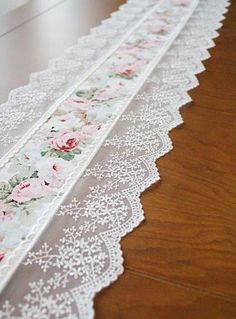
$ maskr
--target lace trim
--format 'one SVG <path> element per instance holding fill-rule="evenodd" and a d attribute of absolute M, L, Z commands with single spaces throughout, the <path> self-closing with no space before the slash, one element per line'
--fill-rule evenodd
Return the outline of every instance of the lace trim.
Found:
<path fill-rule="evenodd" d="M 222 20 L 230 1 L 222 0 L 201 0 L 199 6 L 181 34 L 154 72 L 153 76 L 148 81 L 151 87 L 136 96 L 136 101 L 140 107 L 130 109 L 123 116 L 119 124 L 123 130 L 116 130 L 105 143 L 103 148 L 110 150 L 108 160 L 101 164 L 95 163 L 87 169 L 84 178 L 91 177 L 99 182 L 92 187 L 84 203 L 79 203 L 76 198 L 70 203 L 62 207 L 58 214 L 58 219 L 68 215 L 75 221 L 80 220 L 81 227 L 68 227 L 63 229 L 63 236 L 55 249 L 46 243 L 38 251 L 29 253 L 26 263 L 27 267 L 36 265 L 42 269 L 41 278 L 48 268 L 55 268 L 54 276 L 50 278 L 45 282 L 41 279 L 36 282 L 30 283 L 30 292 L 20 309 L 15 310 L 7 300 L 0 313 L 3 318 L 32 318 L 44 314 L 46 319 L 56 314 L 57 318 L 84 319 L 93 318 L 94 312 L 92 307 L 94 294 L 115 280 L 123 272 L 121 250 L 119 244 L 120 238 L 135 228 L 143 218 L 143 212 L 139 198 L 140 193 L 159 179 L 155 164 L 155 160 L 169 151 L 172 147 L 167 131 L 183 122 L 179 113 L 179 108 L 191 99 L 185 92 L 198 85 L 195 75 L 203 70 L 202 60 L 207 58 L 206 50 L 215 44 L 209 40 L 219 35 L 214 31 L 221 26 L 218 22 Z M 86 272 L 81 274 L 78 266 L 81 256 L 88 263 L 88 267 L 81 270 Z M 71 278 L 70 284 L 81 281 L 77 287 L 63 289 Z M 63 290 L 59 293 L 53 290 L 59 287 Z M 147 107 L 150 112 L 150 117 L 146 116 Z M 71 256 L 68 264 L 65 256 Z M 88 231 L 90 235 L 81 237 Z M 111 204 L 117 202 L 117 207 Z M 114 216 L 109 220 L 104 218 Z M 73 306 L 76 301 L 77 309 Z M 77 251 L 73 256 L 72 251 Z M 105 264 L 108 259 L 110 264 Z"/>
<path fill-rule="evenodd" d="M 64 55 L 49 62 L 48 69 L 31 75 L 29 84 L 13 90 L 9 93 L 8 101 L 0 106 L 0 141 L 2 146 L 0 152 L 1 158 L 1 167 L 5 164 L 9 158 L 15 154 L 22 146 L 39 128 L 50 116 L 64 99 L 71 95 L 76 87 L 81 83 L 115 51 L 119 46 L 142 22 L 154 9 L 160 0 L 148 0 L 144 2 L 137 0 L 129 0 L 126 4 L 120 6 L 118 11 L 109 18 L 102 21 L 101 25 L 92 29 L 90 34 L 79 39 L 77 44 L 67 49 Z"/>
<path fill-rule="evenodd" d="M 201 0 L 199 6 L 193 16 L 188 23 L 186 27 L 170 49 L 162 63 L 156 68 L 154 76 L 147 81 L 153 84 L 151 91 L 140 95 L 135 98 L 149 104 L 143 106 L 145 113 L 145 107 L 151 106 L 150 118 L 141 111 L 135 114 L 133 110 L 122 117 L 123 121 L 129 120 L 132 123 L 145 122 L 144 128 L 151 125 L 163 127 L 166 134 L 165 148 L 159 153 L 153 153 L 153 145 L 150 145 L 149 152 L 146 156 L 136 156 L 135 159 L 139 164 L 144 162 L 146 167 L 147 177 L 143 178 L 142 170 L 138 166 L 135 168 L 136 176 L 140 176 L 139 181 L 133 177 L 127 184 L 131 186 L 123 191 L 130 204 L 132 212 L 128 223 L 124 223 L 121 227 L 115 227 L 111 230 L 100 234 L 106 244 L 111 262 L 110 268 L 91 283 L 71 290 L 71 292 L 76 301 L 80 319 L 84 319 L 93 318 L 94 313 L 93 304 L 93 299 L 96 293 L 116 280 L 124 270 L 122 266 L 123 262 L 122 251 L 119 243 L 121 238 L 137 227 L 144 218 L 144 214 L 140 200 L 140 195 L 142 192 L 160 179 L 155 163 L 157 159 L 164 155 L 172 149 L 172 145 L 168 136 L 168 132 L 183 122 L 182 118 L 179 112 L 179 108 L 192 100 L 186 92 L 198 86 L 198 81 L 195 75 L 206 70 L 201 62 L 210 57 L 208 49 L 215 46 L 213 39 L 219 36 L 218 29 L 222 27 L 221 21 L 225 19 L 224 15 L 228 11 L 227 7 L 231 4 L 229 0 L 218 1 L 214 0 L 205 1 Z M 124 184 L 124 180 L 110 168 L 105 170 L 97 164 L 92 168 L 86 171 L 86 175 L 91 175 L 95 177 L 99 180 L 105 179 L 113 173 L 114 182 L 113 186 L 117 186 L 117 178 L 120 185 Z M 164 119 L 159 114 L 158 106 L 163 102 L 172 106 L 172 121 Z M 122 142 L 128 150 L 132 143 L 126 137 L 117 142 L 116 136 L 111 139 L 106 141 L 107 146 L 113 144 L 119 149 Z M 129 165 L 133 165 L 133 159 L 126 164 L 118 159 L 119 175 L 122 170 L 122 164 L 124 164 L 127 170 L 126 178 L 130 171 Z M 70 203 L 59 212 L 64 215 L 66 208 L 69 216 L 72 208 Z M 157 73 L 161 70 L 165 72 L 161 81 L 161 75 Z M 168 100 L 167 96 L 172 93 L 172 97 Z M 174 99 L 173 89 L 177 94 Z M 163 91 L 163 95 L 160 89 L 160 84 Z M 142 118 L 141 113 L 146 115 Z M 165 90 L 169 90 L 167 95 Z M 138 138 L 134 143 L 138 143 Z"/>
<path fill-rule="evenodd" d="M 170 14 L 174 22 L 170 31 L 163 35 L 163 45 L 159 45 L 160 48 L 156 56 L 149 61 L 151 61 L 137 79 L 138 79 L 131 88 L 129 94 L 126 99 L 122 100 L 114 110 L 110 118 L 103 124 L 99 134 L 94 139 L 83 151 L 79 158 L 75 163 L 73 170 L 68 171 L 66 180 L 60 188 L 54 190 L 56 195 L 48 199 L 41 197 L 39 198 L 44 200 L 41 204 L 37 202 L 37 198 L 34 199 L 32 211 L 38 213 L 39 217 L 34 222 L 32 227 L 28 229 L 23 229 L 24 233 L 24 241 L 20 238 L 16 240 L 11 231 L 12 226 L 10 223 L 10 237 L 7 232 L 7 227 L 5 230 L 6 241 L 14 241 L 14 245 L 11 246 L 11 251 L 7 250 L 5 256 L 0 265 L 1 272 L 2 286 L 7 282 L 19 263 L 24 257 L 27 251 L 37 240 L 46 226 L 52 218 L 55 212 L 62 202 L 67 196 L 76 182 L 80 177 L 85 169 L 92 159 L 102 144 L 106 137 L 115 125 L 119 118 L 151 72 L 166 52 L 173 41 L 185 25 L 191 15 L 197 4 L 196 0 L 189 1 L 185 9 L 171 4 L 173 0 L 162 0 L 154 8 L 151 13 L 149 12 L 148 18 L 153 15 L 160 15 Z M 12 167 L 8 166 L 1 174 L 1 178 L 9 175 L 6 171 L 10 171 Z M 5 189 L 9 184 L 8 179 L 3 179 L 4 195 Z M 24 210 L 24 205 L 20 207 L 16 207 L 20 212 Z M 41 140 L 40 134 L 37 138 L 39 145 Z M 17 160 L 20 156 L 16 156 L 13 160 Z M 14 179 L 15 183 L 15 175 L 10 180 Z M 30 178 L 25 181 L 29 183 Z M 142 32 L 139 28 L 137 32 Z M 44 160 L 44 166 L 47 162 Z M 22 229 L 18 227 L 21 233 Z M 20 172 L 18 165 L 18 173 Z M 35 179 L 32 183 L 36 183 Z M 147 18 L 145 14 L 145 19 Z"/>

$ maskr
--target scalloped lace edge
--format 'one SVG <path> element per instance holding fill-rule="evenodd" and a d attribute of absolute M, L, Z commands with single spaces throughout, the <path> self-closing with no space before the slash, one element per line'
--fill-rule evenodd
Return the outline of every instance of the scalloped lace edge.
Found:
<path fill-rule="evenodd" d="M 45 122 L 63 101 L 72 94 L 74 90 L 94 72 L 121 44 L 142 22 L 159 4 L 160 0 L 149 0 L 145 3 L 141 3 L 137 0 L 128 0 L 126 4 L 121 5 L 109 18 L 102 20 L 100 25 L 91 29 L 89 34 L 79 38 L 78 43 L 66 49 L 64 53 L 61 57 L 50 60 L 48 64 L 48 68 L 42 71 L 30 74 L 29 84 L 21 86 L 10 91 L 7 102 L 0 105 L 0 122 L 4 123 L 0 132 L 2 136 L 6 129 L 13 132 L 9 134 L 8 130 L 5 137 L 14 135 L 14 144 L 1 156 L 1 160 L 0 167 L 3 167 L 15 153 L 19 151 L 32 136 Z M 28 117 L 30 113 L 27 104 L 33 109 L 36 114 L 39 111 L 39 116 L 29 129 L 23 132 L 20 137 L 13 134 L 16 128 L 26 121 L 29 121 Z M 19 123 L 16 121 L 12 122 L 12 117 L 16 118 L 18 115 L 13 113 L 22 110 L 24 116 L 20 116 Z M 75 72 L 84 62 L 84 57 L 86 53 L 86 66 L 79 71 Z M 109 31 L 113 23 L 113 33 L 116 33 L 116 37 Z M 124 25 L 125 16 L 127 22 L 130 26 L 127 31 L 127 25 Z M 132 15 L 138 14 L 138 18 L 134 20 Z M 56 78 L 63 79 L 62 82 L 57 83 Z M 108 45 L 108 49 L 104 49 L 104 42 Z M 117 20 L 116 15 L 124 16 Z M 48 109 L 45 110 L 45 105 L 49 105 Z M 69 70 L 72 63 L 73 70 Z M 8 116 L 12 124 L 8 123 Z M 15 127 L 9 129 L 9 125 Z M 31 95 L 32 91 L 34 94 L 33 98 Z M 42 110 L 38 111 L 41 105 Z M 141 10 L 146 9 L 144 13 Z M 3 142 L 1 136 L 0 142 Z M 13 115 L 9 110 L 12 110 Z M 45 86 L 45 79 L 47 83 Z M 4 138 L 8 141 L 10 139 Z M 15 141 L 18 140 L 17 145 Z"/>
<path fill-rule="evenodd" d="M 111 261 L 110 266 L 103 274 L 91 283 L 70 290 L 70 291 L 78 305 L 79 317 L 81 319 L 90 319 L 94 317 L 93 298 L 97 292 L 110 285 L 113 281 L 117 280 L 118 276 L 124 272 L 123 263 L 122 250 L 120 244 L 120 239 L 137 227 L 144 218 L 144 213 L 140 199 L 140 194 L 151 185 L 159 180 L 159 174 L 155 165 L 155 161 L 169 152 L 172 148 L 172 144 L 168 132 L 173 128 L 184 122 L 179 112 L 180 107 L 187 103 L 191 99 L 186 92 L 194 87 L 198 86 L 195 75 L 205 69 L 200 61 L 210 57 L 206 50 L 207 49 L 214 46 L 214 42 L 209 41 L 218 35 L 218 32 L 213 32 L 221 26 L 218 22 L 224 19 L 223 15 L 228 11 L 226 9 L 230 3 L 228 0 L 221 0 L 216 5 L 215 9 L 218 14 L 211 23 L 206 20 L 205 27 L 209 27 L 209 40 L 202 43 L 199 43 L 198 54 L 192 57 L 194 65 L 196 66 L 194 70 L 187 72 L 187 76 L 192 79 L 190 86 L 184 90 L 186 94 L 185 98 L 183 98 L 181 105 L 177 105 L 173 112 L 175 116 L 172 124 L 163 133 L 164 145 L 160 152 L 156 154 L 152 152 L 149 155 L 141 156 L 146 162 L 149 173 L 148 177 L 140 184 L 135 187 L 129 188 L 122 191 L 126 196 L 132 209 L 132 216 L 128 221 L 118 228 L 113 229 L 99 234 L 103 239 L 109 252 L 109 256 Z M 181 57 L 181 53 L 177 49 L 175 55 L 177 59 Z M 178 41 L 178 38 L 173 44 L 169 51 L 175 50 L 173 48 Z M 188 47 L 188 43 L 182 43 L 184 49 Z M 183 93 L 183 89 L 179 85 L 178 90 Z M 200 0 L 200 5 L 206 0 Z M 189 39 L 190 42 L 192 36 L 190 34 Z M 217 0 L 208 0 L 212 2 Z M 181 39 L 179 44 L 181 47 Z M 173 64 L 173 69 L 176 67 Z M 187 24 L 185 28 L 189 25 Z"/>
<path fill-rule="evenodd" d="M 94 140 L 83 153 L 79 163 L 76 167 L 79 172 L 75 174 L 73 171 L 67 179 L 61 190 L 48 206 L 27 235 L 24 241 L 22 241 L 14 251 L 6 257 L 4 262 L 0 267 L 0 279 L 1 277 L 0 291 L 2 291 L 22 260 L 23 260 L 27 253 L 33 246 L 54 216 L 54 212 L 58 209 L 60 205 L 69 193 L 75 184 L 82 175 L 93 158 L 99 150 L 101 146 L 120 118 L 132 100 L 146 80 L 148 76 L 155 68 L 158 62 L 162 59 L 182 30 L 191 16 L 198 3 L 198 0 L 194 0 L 190 10 L 191 14 L 186 16 L 175 31 L 172 36 L 158 56 L 153 60 L 135 89 L 135 91 L 127 102 L 122 108 L 113 114 L 109 120 L 105 123 L 97 136 Z M 166 0 L 159 0 L 142 18 L 138 23 L 138 25 L 158 6 Z M 13 262 L 15 266 L 10 266 Z M 130 31 L 126 34 L 130 35 Z M 135 27 L 136 30 L 137 25 Z"/>
<path fill-rule="evenodd" d="M 88 285 L 72 289 L 71 292 L 77 302 L 80 319 L 92 319 L 94 315 L 94 304 L 93 300 L 96 294 L 97 293 L 118 279 L 118 278 L 124 271 L 122 252 L 120 241 L 122 238 L 139 226 L 144 219 L 144 212 L 140 198 L 141 193 L 160 179 L 160 178 L 156 164 L 156 160 L 168 153 L 173 148 L 171 140 L 168 132 L 184 122 L 181 115 L 180 116 L 179 109 L 187 103 L 185 101 L 182 105 L 177 107 L 176 110 L 177 116 L 175 121 L 165 134 L 167 134 L 165 148 L 158 154 L 151 154 L 150 156 L 146 156 L 149 170 L 149 176 L 142 185 L 139 185 L 139 189 L 135 188 L 132 188 L 124 190 L 131 205 L 132 209 L 132 215 L 127 224 L 122 225 L 122 227 L 111 230 L 104 233 L 100 234 L 107 246 L 112 261 L 110 268 L 100 277 L 94 282 Z M 225 15 L 228 11 L 227 7 L 230 5 L 230 0 L 222 0 L 217 3 L 219 16 L 212 25 L 211 32 L 209 36 L 207 48 L 204 42 L 200 48 L 199 46 L 199 56 L 193 61 L 196 65 L 196 69 L 192 74 L 188 73 L 188 75 L 192 77 L 193 81 L 197 79 L 195 75 L 205 70 L 205 69 L 201 61 L 209 58 L 210 56 L 208 49 L 215 46 L 214 41 L 209 41 L 219 36 L 217 30 L 222 27 L 222 23 L 218 23 L 225 19 Z M 199 85 L 198 81 L 195 81 L 195 84 L 188 88 L 185 92 L 197 87 Z"/>
<path fill-rule="evenodd" d="M 148 8 L 144 14 L 140 14 L 137 22 L 133 23 L 131 18 L 131 27 L 127 32 L 124 27 L 124 33 L 121 38 L 115 39 L 112 40 L 112 44 L 106 52 L 101 52 L 97 62 L 92 64 L 87 72 L 77 75 L 74 80 L 75 85 L 70 83 L 70 88 L 63 95 L 58 93 L 59 97 L 49 108 L 49 109 L 35 124 L 32 130 L 29 130 L 21 137 L 17 147 L 12 147 L 9 153 L 6 153 L 1 159 L 0 168 L 4 166 L 8 161 L 31 137 L 41 126 L 45 121 L 64 99 L 82 82 L 114 52 L 119 46 L 142 22 L 159 4 L 161 0 L 148 0 L 145 7 Z M 138 2 L 138 7 L 132 5 L 140 0 L 129 0 L 124 4 L 120 5 L 117 11 L 112 13 L 110 17 L 102 20 L 100 25 L 91 29 L 89 34 L 78 39 L 78 42 L 82 41 L 82 44 L 77 48 L 78 44 L 66 49 L 64 55 L 50 61 L 46 70 L 30 74 L 30 81 L 28 85 L 19 87 L 13 90 L 9 94 L 8 106 L 15 107 L 11 104 L 10 99 L 24 88 L 32 89 L 40 76 L 45 73 L 50 73 L 54 70 L 55 75 L 60 75 L 60 69 L 55 68 L 57 61 L 63 58 L 67 61 L 70 61 L 70 55 L 66 54 L 75 48 L 78 55 L 75 60 L 79 60 L 80 50 L 87 41 L 89 50 L 93 48 L 94 52 L 99 47 L 97 32 L 104 28 L 105 24 L 105 30 L 109 31 L 110 29 L 109 25 L 116 23 L 122 26 L 122 18 L 117 21 L 116 15 L 128 15 L 128 22 L 130 14 L 132 17 L 132 10 L 135 12 L 145 6 L 139 3 Z M 14 272 L 15 266 L 9 274 L 8 271 L 9 265 L 17 258 L 18 254 L 28 242 L 31 242 L 31 237 L 36 233 L 41 234 L 42 220 L 44 225 L 48 224 L 54 214 L 51 214 L 45 221 L 46 211 L 48 212 L 52 206 L 58 205 L 58 197 L 61 204 L 61 194 L 67 193 L 74 183 L 74 174 L 71 174 L 67 179 L 65 184 L 55 200 L 50 205 L 35 225 L 27 236 L 24 242 L 21 243 L 0 267 L 0 279 L 1 278 L 0 291 L 2 291 Z M 115 113 L 103 127 L 92 144 L 84 151 L 79 164 L 83 163 L 80 170 L 80 174 L 76 174 L 76 181 L 80 177 L 85 169 L 96 153 L 94 149 L 98 149 L 97 144 L 102 144 L 101 137 L 103 134 L 107 135 L 111 124 L 117 116 Z M 107 37 L 103 33 L 100 36 L 101 40 Z M 0 105 L 0 110 L 5 107 L 6 103 Z M 41 86 L 39 80 L 39 87 L 38 89 L 43 91 L 43 87 Z M 97 45 L 92 45 L 94 40 Z M 51 92 L 52 96 L 55 92 Z"/>

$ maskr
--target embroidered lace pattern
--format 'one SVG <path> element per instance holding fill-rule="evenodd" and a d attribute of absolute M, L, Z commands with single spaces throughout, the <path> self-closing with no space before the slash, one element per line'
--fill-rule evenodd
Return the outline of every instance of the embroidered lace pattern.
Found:
<path fill-rule="evenodd" d="M 78 43 L 65 51 L 64 55 L 49 62 L 48 69 L 35 73 L 30 76 L 30 83 L 11 91 L 8 98 L 8 101 L 0 106 L 0 142 L 1 144 L 0 155 L 4 160 L 4 155 L 11 154 L 14 145 L 17 150 L 19 147 L 19 143 L 15 143 L 24 135 L 29 136 L 30 131 L 32 134 L 37 128 L 39 123 L 48 118 L 55 108 L 60 104 L 63 99 L 63 95 L 67 96 L 98 66 L 108 57 L 142 20 L 157 4 L 159 0 L 148 0 L 144 1 L 134 0 L 129 0 L 126 4 L 122 5 L 117 12 L 112 14 L 110 18 L 103 20 L 101 25 L 92 29 L 89 35 L 79 38 Z"/>
<path fill-rule="evenodd" d="M 0 229 L 0 247 L 1 257 L 0 270 L 4 269 L 10 273 L 16 264 L 11 262 L 13 258 L 17 261 L 17 257 L 22 259 L 27 249 L 27 243 L 32 243 L 53 216 L 55 211 L 89 163 L 107 135 L 115 124 L 147 77 L 154 68 L 167 49 L 191 15 L 197 4 L 197 0 L 191 0 L 184 4 L 170 0 L 161 0 L 133 31 L 115 51 L 69 96 L 62 102 L 46 121 L 39 126 L 38 130 L 27 139 L 18 142 L 23 145 L 13 156 L 9 156 L 7 161 L 0 170 L 0 214 L 1 218 Z M 6 272 L 1 271 L 1 279 L 6 280 Z"/>
<path fill-rule="evenodd" d="M 213 39 L 218 36 L 217 29 L 219 29 L 229 4 L 228 0 L 200 0 L 196 9 L 180 33 L 124 112 L 85 171 L 71 190 L 54 217 L 30 251 L 5 288 L 0 301 L 1 306 L 0 319 L 48 318 L 90 319 L 94 317 L 93 298 L 96 293 L 115 280 L 123 271 L 123 261 L 119 242 L 122 237 L 134 229 L 144 219 L 139 197 L 141 192 L 160 179 L 154 161 L 171 150 L 172 146 L 168 133 L 172 129 L 183 122 L 179 111 L 180 107 L 192 100 L 186 92 L 197 86 L 198 82 L 195 75 L 204 70 L 201 61 L 209 57 L 208 49 L 214 45 Z M 186 6 L 189 0 L 171 0 L 176 4 Z M 14 282 L 21 287 L 20 291 L 14 289 Z"/>

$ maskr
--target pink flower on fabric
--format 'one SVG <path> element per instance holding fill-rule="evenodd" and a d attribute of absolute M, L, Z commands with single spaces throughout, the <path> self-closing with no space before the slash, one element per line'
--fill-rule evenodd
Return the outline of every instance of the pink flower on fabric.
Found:
<path fill-rule="evenodd" d="M 0 212 L 3 213 L 1 212 L 6 212 L 7 210 L 7 205 L 2 202 L 0 202 Z"/>
<path fill-rule="evenodd" d="M 69 105 L 75 107 L 77 107 L 83 110 L 86 110 L 94 106 L 94 104 L 89 100 L 85 98 L 79 97 L 74 97 L 67 99 L 65 102 Z"/>
<path fill-rule="evenodd" d="M 99 125 L 85 125 L 82 129 L 82 133 L 86 135 L 94 135 L 100 130 L 101 126 Z"/>
<path fill-rule="evenodd" d="M 149 19 L 154 21 L 157 20 L 157 19 L 163 23 L 167 23 L 168 22 L 167 19 L 167 14 L 162 13 L 158 12 L 154 12 L 156 13 L 152 14 L 151 19 Z"/>
<path fill-rule="evenodd" d="M 39 178 L 47 183 L 50 188 L 57 188 L 63 185 L 64 182 L 68 176 L 71 167 L 69 163 L 61 158 L 57 158 L 53 157 L 54 158 L 44 158 L 36 164 L 36 170 L 37 168 Z"/>
<path fill-rule="evenodd" d="M 126 86 L 124 82 L 124 80 L 120 79 L 118 81 L 116 80 L 112 82 L 112 85 L 113 89 L 117 90 L 115 91 L 120 91 L 122 89 Z"/>
<path fill-rule="evenodd" d="M 150 27 L 150 31 L 153 33 L 157 33 L 161 34 L 166 32 L 168 31 L 168 27 L 166 25 L 162 24 L 158 24 L 154 25 L 151 25 Z"/>
<path fill-rule="evenodd" d="M 143 67 L 149 63 L 149 61 L 147 60 L 140 60 L 135 63 L 135 68 L 138 69 Z"/>
<path fill-rule="evenodd" d="M 16 186 L 13 190 L 11 196 L 10 194 L 10 199 L 20 203 L 26 202 L 30 200 L 40 198 L 44 196 L 48 193 L 48 189 L 44 182 L 41 180 L 37 178 L 31 178 L 22 182 Z"/>
<path fill-rule="evenodd" d="M 0 252 L 0 263 L 2 261 L 5 255 L 3 252 Z"/>
<path fill-rule="evenodd" d="M 136 47 L 130 44 L 125 44 L 121 46 L 119 50 L 120 52 L 131 55 L 137 55 L 139 53 L 139 49 Z"/>
<path fill-rule="evenodd" d="M 172 0 L 172 3 L 175 5 L 183 6 L 187 6 L 189 4 L 189 0 Z"/>
<path fill-rule="evenodd" d="M 153 40 L 155 41 L 151 40 L 144 40 L 139 43 L 139 47 L 145 48 L 149 49 L 150 48 L 156 47 L 159 43 L 160 45 L 160 42 Z"/>
<path fill-rule="evenodd" d="M 11 211 L 7 205 L 5 203 L 1 202 L 0 203 L 0 220 L 4 222 L 4 221 L 13 219 L 13 218 L 15 214 L 15 212 Z"/>
<path fill-rule="evenodd" d="M 53 138 L 49 140 L 49 145 L 55 149 L 56 150 L 67 152 L 71 152 L 70 151 L 75 149 L 80 143 L 82 141 L 82 137 L 80 133 L 78 132 L 64 131 L 60 131 L 62 132 L 55 133 Z"/>
<path fill-rule="evenodd" d="M 131 77 L 135 74 L 135 70 L 136 71 L 134 66 L 124 65 L 122 66 L 118 66 L 113 69 L 114 72 L 119 75 L 123 77 Z"/>
<path fill-rule="evenodd" d="M 94 99 L 101 101 L 105 101 L 111 99 L 116 98 L 118 95 L 116 91 L 110 88 L 106 88 L 104 89 L 100 89 L 96 91 L 94 95 Z"/>

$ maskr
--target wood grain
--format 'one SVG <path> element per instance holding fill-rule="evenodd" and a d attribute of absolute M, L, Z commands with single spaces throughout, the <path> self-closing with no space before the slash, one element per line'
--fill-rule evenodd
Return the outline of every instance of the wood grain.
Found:
<path fill-rule="evenodd" d="M 153 186 L 142 195 L 142 202 L 147 220 L 137 229 L 122 241 L 126 271 L 116 284 L 98 295 L 95 304 L 97 319 L 114 318 L 147 319 L 151 318 L 166 319 L 200 318 L 223 319 L 236 318 L 236 160 L 236 5 L 235 0 L 231 6 L 223 27 L 220 31 L 221 35 L 216 41 L 216 47 L 210 50 L 212 57 L 204 63 L 206 71 L 198 76 L 201 85 L 190 92 L 194 102 L 181 110 L 185 124 L 171 132 L 174 150 L 156 163 L 163 180 Z"/>
<path fill-rule="evenodd" d="M 105 291 L 101 293 L 95 309 L 97 319 L 163 319 L 210 319 L 208 318 L 220 319 L 224 318 L 231 319 L 235 319 L 235 312 L 236 308 L 234 304 L 191 289 L 167 283 L 163 281 L 159 281 L 154 278 L 146 277 L 139 274 L 131 273 L 126 271 L 122 278 L 115 283 Z"/>
<path fill-rule="evenodd" d="M 236 250 L 235 246 L 236 186 L 236 92 L 235 88 L 236 76 L 236 1 L 232 0 L 232 4 L 220 36 L 216 41 L 217 46 L 211 50 L 212 58 L 205 62 L 206 71 L 198 76 L 201 86 L 190 92 L 194 102 L 189 107 L 183 108 L 182 113 L 185 122 L 183 126 L 172 131 L 171 136 L 175 149 L 157 163 L 162 178 L 161 182 L 154 185 L 142 195 L 142 202 L 146 215 L 146 221 L 137 229 L 122 241 L 125 260 L 125 272 L 116 283 L 101 292 L 95 299 L 95 307 L 96 319 L 236 319 Z M 65 48 L 75 43 L 78 37 L 87 33 L 90 28 L 96 25 L 126 0 L 78 0 L 52 1 L 59 4 L 47 11 L 41 10 L 47 1 L 41 1 L 41 9 L 37 6 L 41 0 L 34 0 L 25 10 L 19 9 L 5 17 L 0 17 L 1 35 L 0 40 L 0 69 L 5 78 L 0 83 L 0 101 L 4 103 L 10 90 L 20 85 L 26 84 L 30 73 L 46 68 L 48 60 L 62 54 Z"/>
<path fill-rule="evenodd" d="M 1 74 L 4 74 L 4 80 L 0 81 L 0 103 L 4 103 L 7 99 L 9 92 L 13 89 L 23 85 L 28 84 L 30 73 L 37 72 L 46 69 L 49 61 L 62 55 L 65 49 L 77 43 L 78 37 L 88 34 L 90 29 L 100 24 L 101 20 L 108 18 L 111 12 L 116 11 L 119 5 L 125 2 L 125 0 L 90 0 L 86 1 L 82 0 L 35 0 L 9 13 L 5 16 L 0 17 L 0 68 Z"/>

